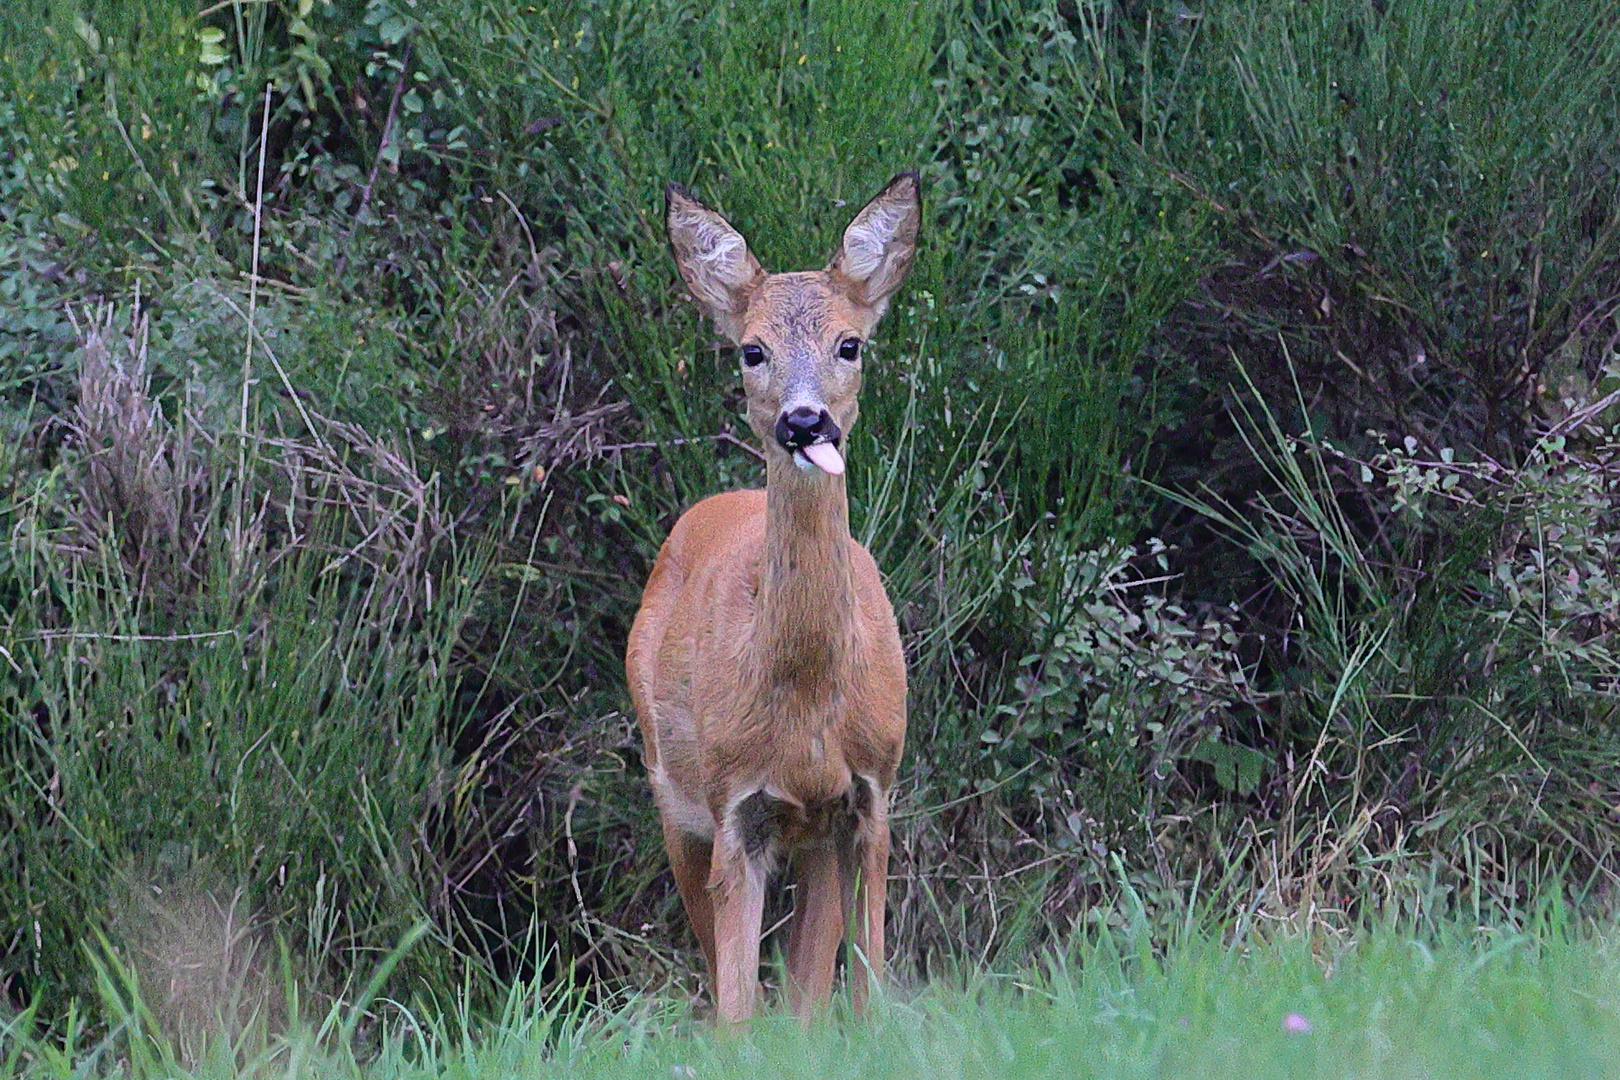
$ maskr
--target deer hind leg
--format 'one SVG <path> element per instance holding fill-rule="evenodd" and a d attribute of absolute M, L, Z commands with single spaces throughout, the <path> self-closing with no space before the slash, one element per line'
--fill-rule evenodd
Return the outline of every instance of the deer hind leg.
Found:
<path fill-rule="evenodd" d="M 828 835 L 794 852 L 796 884 L 795 904 L 790 931 L 788 955 L 789 994 L 792 1010 L 805 1025 L 830 998 L 838 949 L 844 935 L 852 868 L 845 852 L 849 846 L 849 836 Z"/>
<path fill-rule="evenodd" d="M 854 906 L 853 954 L 849 962 L 852 1003 L 857 1014 L 865 1011 L 871 986 L 880 986 L 884 978 L 885 962 L 885 918 L 890 838 L 887 817 L 887 793 L 871 781 L 863 779 L 857 782 L 866 784 L 867 804 L 861 808 L 861 820 L 858 827 L 860 866 Z"/>
<path fill-rule="evenodd" d="M 717 977 L 714 920 L 714 911 L 707 885 L 712 863 L 712 843 L 707 839 L 688 833 L 666 815 L 664 819 L 664 839 L 675 883 L 693 931 L 705 956 L 711 992 L 715 989 Z"/>
<path fill-rule="evenodd" d="M 715 962 L 714 990 L 718 1021 L 723 1028 L 746 1024 L 752 1017 L 758 993 L 760 947 L 765 889 L 775 831 L 767 799 L 761 792 L 743 799 L 724 820 L 715 837 L 707 890 L 714 912 Z"/>

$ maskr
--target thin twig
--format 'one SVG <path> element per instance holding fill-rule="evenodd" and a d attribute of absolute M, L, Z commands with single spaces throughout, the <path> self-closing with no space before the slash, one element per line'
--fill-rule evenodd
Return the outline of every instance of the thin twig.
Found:
<path fill-rule="evenodd" d="M 1593 420 L 1612 406 L 1620 402 L 1620 388 L 1611 392 L 1604 397 L 1573 412 L 1562 420 L 1550 427 L 1543 438 L 1548 440 L 1565 435 Z"/>
<path fill-rule="evenodd" d="M 218 0 L 220 1 L 200 11 L 196 17 L 199 21 L 223 9 L 243 3 L 250 3 L 269 4 L 273 0 Z"/>
<path fill-rule="evenodd" d="M 400 72 L 394 88 L 381 139 L 372 169 L 362 190 L 362 196 L 353 221 L 344 237 L 349 238 L 359 226 L 369 205 L 377 178 L 387 150 L 391 144 L 393 132 L 412 54 L 413 45 L 407 43 L 402 59 Z"/>
<path fill-rule="evenodd" d="M 107 83 L 109 115 L 125 146 L 172 220 L 178 221 L 180 218 L 166 188 L 159 184 L 137 149 L 119 113 L 115 81 L 110 78 Z M 167 255 L 165 249 L 156 241 L 155 237 L 142 234 L 155 249 Z"/>
<path fill-rule="evenodd" d="M 272 277 L 259 275 L 257 276 L 238 271 L 239 276 L 244 279 L 254 279 L 260 286 L 271 287 L 285 291 L 297 296 L 306 296 L 314 291 L 314 286 L 301 286 Z"/>
<path fill-rule="evenodd" d="M 261 278 L 254 273 L 250 287 L 250 311 L 244 312 L 226 293 L 215 291 L 220 300 L 246 321 L 250 345 L 256 339 L 277 373 L 285 391 L 299 413 L 311 435 L 323 449 L 328 449 L 325 440 L 315 426 L 301 399 L 294 389 L 287 374 L 272 350 L 257 329 L 253 319 L 254 287 Z M 244 433 L 245 429 L 245 402 L 246 394 L 244 389 Z M 256 244 L 254 255 L 256 264 L 258 253 Z"/>
<path fill-rule="evenodd" d="M 711 435 L 692 437 L 682 437 L 659 441 L 645 441 L 605 445 L 598 448 L 598 454 L 639 449 L 660 449 L 667 446 L 690 445 L 705 442 L 725 442 L 743 449 L 761 461 L 765 460 L 764 454 L 758 449 L 728 432 L 723 432 Z"/>
<path fill-rule="evenodd" d="M 172 642 L 199 640 L 237 636 L 237 629 L 219 631 L 166 635 L 126 634 L 70 631 L 43 631 L 23 636 L 18 640 L 31 641 L 72 640 L 101 640 L 125 643 L 136 642 Z"/>
<path fill-rule="evenodd" d="M 241 389 L 238 440 L 238 478 L 246 477 L 249 403 L 252 380 L 252 360 L 262 235 L 262 202 L 271 100 L 274 85 L 273 81 L 266 81 L 262 112 L 255 202 L 253 209 L 253 232 L 248 309 L 246 315 L 247 332 L 241 374 Z M 235 552 L 241 551 L 243 500 L 238 498 L 235 505 L 232 527 L 232 539 Z"/>

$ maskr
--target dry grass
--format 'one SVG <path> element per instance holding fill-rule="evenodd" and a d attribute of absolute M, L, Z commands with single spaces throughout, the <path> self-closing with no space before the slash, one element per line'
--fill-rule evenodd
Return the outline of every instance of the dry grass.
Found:
<path fill-rule="evenodd" d="M 248 1041 L 259 1045 L 286 1034 L 289 1003 L 265 918 L 254 913 L 241 887 L 226 891 L 216 881 L 210 885 L 208 868 L 201 864 L 179 874 L 159 872 L 148 876 L 114 907 L 106 928 L 126 971 L 133 975 L 141 998 L 163 1036 L 170 1040 L 181 1062 L 193 1064 L 202 1057 L 208 1044 L 223 1039 L 232 1046 Z"/>
<path fill-rule="evenodd" d="M 162 401 L 154 395 L 148 363 L 149 321 L 144 315 L 126 316 L 107 304 L 81 318 L 78 404 L 68 420 L 66 523 L 56 547 L 73 562 L 105 568 L 108 559 L 135 594 L 163 599 L 170 608 L 208 587 L 211 561 L 222 556 L 238 572 L 261 577 L 312 546 L 329 557 L 323 574 L 360 569 L 384 602 L 408 620 L 434 601 L 433 554 L 455 531 L 436 475 L 423 476 L 417 462 L 396 440 L 302 407 L 303 436 L 253 435 L 247 475 L 238 475 L 220 451 L 222 443 L 185 398 Z M 344 521 L 345 542 L 333 543 L 330 528 L 314 526 L 335 516 Z"/>
<path fill-rule="evenodd" d="M 172 423 L 152 396 L 148 366 L 148 321 L 137 314 L 120 330 L 116 309 L 108 305 L 86 312 L 76 324 L 81 334 L 77 405 L 67 420 L 71 448 L 80 466 L 70 473 L 69 529 L 60 541 L 63 552 L 79 560 L 114 552 L 131 587 L 143 595 L 176 597 L 193 591 L 202 583 L 205 527 L 212 500 L 205 457 L 209 448 L 206 434 L 182 412 L 179 424 Z"/>

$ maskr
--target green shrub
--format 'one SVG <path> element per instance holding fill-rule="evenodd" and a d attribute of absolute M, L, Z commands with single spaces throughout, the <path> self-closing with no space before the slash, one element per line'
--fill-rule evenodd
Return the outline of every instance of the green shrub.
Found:
<path fill-rule="evenodd" d="M 215 440 L 188 410 L 171 422 L 151 393 L 143 326 L 120 332 L 108 314 L 87 329 L 62 469 L 39 475 L 5 510 L 8 593 L 22 599 L 0 629 L 5 777 L 0 786 L 0 858 L 10 994 L 58 1014 L 85 984 L 90 927 L 102 928 L 137 968 L 179 971 L 200 934 L 246 935 L 258 994 L 275 984 L 274 940 L 295 951 L 297 971 L 329 989 L 388 950 L 419 920 L 437 921 L 447 942 L 454 925 L 431 836 L 456 789 L 450 743 L 460 726 L 451 653 L 480 580 L 481 555 L 459 547 L 434 490 L 397 451 L 354 428 L 322 420 L 306 439 Z"/>

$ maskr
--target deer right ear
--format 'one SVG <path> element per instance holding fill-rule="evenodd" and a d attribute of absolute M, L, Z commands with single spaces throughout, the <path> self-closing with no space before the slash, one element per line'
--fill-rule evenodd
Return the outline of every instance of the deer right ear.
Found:
<path fill-rule="evenodd" d="M 671 183 L 666 190 L 666 218 L 668 234 L 678 267 L 692 295 L 706 309 L 722 333 L 736 343 L 741 335 L 743 314 L 752 291 L 766 275 L 741 236 L 722 216 L 705 206 L 681 186 Z"/>

